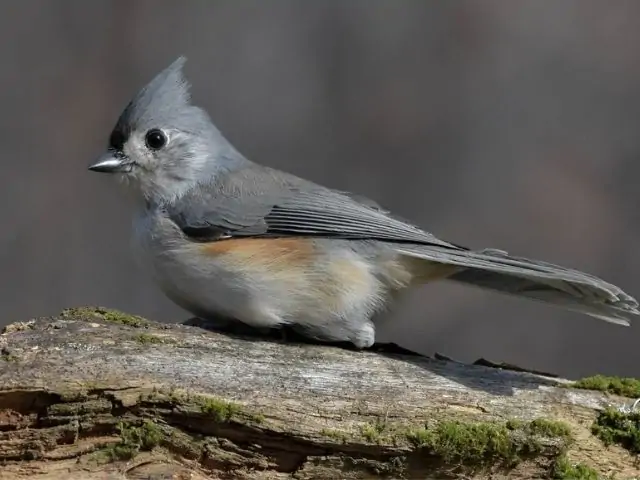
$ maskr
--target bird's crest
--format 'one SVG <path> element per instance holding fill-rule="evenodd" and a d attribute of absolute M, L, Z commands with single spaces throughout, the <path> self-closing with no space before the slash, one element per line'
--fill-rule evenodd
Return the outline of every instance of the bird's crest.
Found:
<path fill-rule="evenodd" d="M 149 83 L 142 87 L 129 103 L 120 116 L 116 128 L 120 128 L 124 133 L 140 127 L 149 126 L 153 124 L 165 124 L 176 116 L 180 116 L 190 105 L 190 85 L 184 76 L 183 69 L 187 57 L 181 56 L 152 79 Z"/>

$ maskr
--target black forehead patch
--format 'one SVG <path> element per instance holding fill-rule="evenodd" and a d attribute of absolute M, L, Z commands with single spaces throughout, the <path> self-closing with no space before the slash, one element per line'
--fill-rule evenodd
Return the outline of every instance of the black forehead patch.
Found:
<path fill-rule="evenodd" d="M 123 125 L 119 124 L 115 126 L 110 135 L 109 142 L 109 147 L 120 152 L 129 138 L 130 130 L 126 128 Z"/>

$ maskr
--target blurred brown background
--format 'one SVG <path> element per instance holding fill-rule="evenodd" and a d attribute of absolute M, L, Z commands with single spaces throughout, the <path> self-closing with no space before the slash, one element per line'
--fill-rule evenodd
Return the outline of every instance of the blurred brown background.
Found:
<path fill-rule="evenodd" d="M 446 239 L 472 247 L 496 247 L 592 272 L 640 296 L 640 221 L 637 182 L 640 163 L 640 2 L 498 0 L 444 2 L 363 0 L 308 2 L 300 0 L 144 1 L 26 0 L 2 3 L 0 19 L 0 138 L 1 142 L 0 213 L 4 226 L 0 231 L 0 324 L 55 313 L 66 306 L 92 304 L 115 307 L 166 321 L 185 320 L 189 315 L 170 304 L 134 263 L 129 248 L 130 210 L 128 200 L 114 180 L 85 169 L 105 145 L 111 128 L 128 99 L 156 73 L 183 53 L 195 101 L 205 106 L 221 130 L 249 158 L 323 183 L 369 196 Z M 640 320 L 630 330 L 534 303 L 443 283 L 417 291 L 390 314 L 379 338 L 429 353 L 436 351 L 465 361 L 483 357 L 574 376 L 598 372 L 640 376 Z"/>

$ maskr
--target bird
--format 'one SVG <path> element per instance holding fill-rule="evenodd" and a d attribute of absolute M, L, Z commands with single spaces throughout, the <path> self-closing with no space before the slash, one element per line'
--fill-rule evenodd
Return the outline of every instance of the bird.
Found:
<path fill-rule="evenodd" d="M 496 248 L 472 249 L 445 241 L 361 195 L 325 186 L 249 160 L 234 147 L 214 124 L 208 112 L 192 100 L 191 85 L 184 74 L 185 55 L 176 58 L 135 93 L 120 114 L 108 138 L 107 147 L 88 167 L 91 171 L 116 175 L 137 200 L 131 234 L 134 254 L 163 293 L 176 304 L 200 319 L 226 319 L 233 323 L 257 329 L 290 328 L 309 339 L 321 342 L 345 342 L 360 350 L 374 345 L 378 314 L 390 310 L 402 292 L 436 281 L 448 281 L 545 303 L 626 327 L 639 312 L 637 300 L 616 286 L 590 274 L 543 261 L 516 256 Z"/>

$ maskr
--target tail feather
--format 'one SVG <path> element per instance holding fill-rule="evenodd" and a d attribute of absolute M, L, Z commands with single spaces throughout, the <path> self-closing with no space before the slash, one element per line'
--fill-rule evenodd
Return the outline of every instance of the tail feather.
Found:
<path fill-rule="evenodd" d="M 593 275 L 545 262 L 512 256 L 503 251 L 490 249 L 478 251 L 448 249 L 436 246 L 414 245 L 402 245 L 395 248 L 400 254 L 433 262 L 462 267 L 446 278 L 449 280 L 543 302 L 581 313 L 612 323 L 629 326 L 633 316 L 640 315 L 637 300 L 617 287 Z"/>

